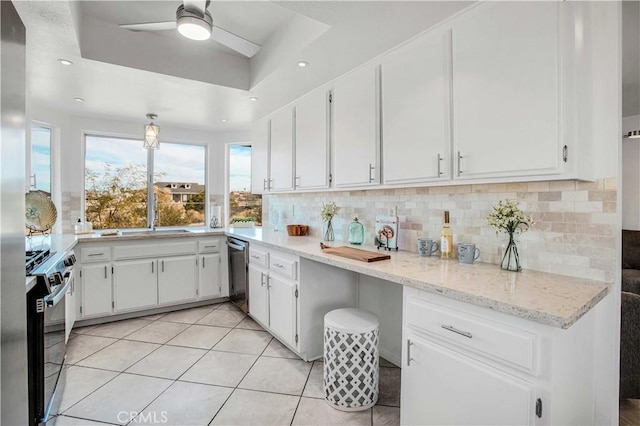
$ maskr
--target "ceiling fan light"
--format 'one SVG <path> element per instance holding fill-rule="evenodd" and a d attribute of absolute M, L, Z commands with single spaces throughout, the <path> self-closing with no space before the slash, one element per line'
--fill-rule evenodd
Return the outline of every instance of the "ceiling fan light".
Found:
<path fill-rule="evenodd" d="M 212 27 L 207 21 L 193 16 L 181 16 L 177 22 L 177 28 L 181 35 L 187 38 L 200 41 L 209 39 L 211 35 Z"/>

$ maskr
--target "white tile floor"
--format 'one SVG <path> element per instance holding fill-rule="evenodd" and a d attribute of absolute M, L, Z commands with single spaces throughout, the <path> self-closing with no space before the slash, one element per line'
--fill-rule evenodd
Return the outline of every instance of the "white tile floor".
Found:
<path fill-rule="evenodd" d="M 304 362 L 231 304 L 219 304 L 100 325 L 75 329 L 68 345 L 67 385 L 62 397 L 61 415 L 57 419 L 56 426 L 113 424 L 222 425 L 399 425 L 400 370 L 381 360 L 379 402 L 373 409 L 350 413 L 334 410 L 323 401 L 322 361 Z"/>

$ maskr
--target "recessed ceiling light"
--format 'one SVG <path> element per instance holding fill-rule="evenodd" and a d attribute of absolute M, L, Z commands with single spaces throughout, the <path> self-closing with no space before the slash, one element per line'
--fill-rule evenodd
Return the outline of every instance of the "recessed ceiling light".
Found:
<path fill-rule="evenodd" d="M 255 102 L 259 100 L 259 98 L 255 97 L 250 97 L 249 100 Z"/>
<path fill-rule="evenodd" d="M 305 61 L 298 61 L 297 64 L 297 66 L 303 68 L 309 66 L 309 63 Z"/>
<path fill-rule="evenodd" d="M 58 62 L 64 65 L 68 66 L 73 64 L 73 62 L 66 59 L 61 59 L 63 58 L 59 59 L 58 58 Z"/>
<path fill-rule="evenodd" d="M 74 100 L 77 102 L 83 102 L 84 100 L 84 99 L 79 97 L 75 97 Z"/>
<path fill-rule="evenodd" d="M 221 122 L 227 122 L 227 119 L 221 119 Z"/>

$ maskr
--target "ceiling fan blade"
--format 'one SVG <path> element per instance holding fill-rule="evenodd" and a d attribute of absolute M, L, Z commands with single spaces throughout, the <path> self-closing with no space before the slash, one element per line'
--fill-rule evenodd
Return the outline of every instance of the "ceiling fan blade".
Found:
<path fill-rule="evenodd" d="M 214 25 L 213 28 L 211 38 L 217 42 L 242 54 L 247 57 L 251 58 L 260 50 L 261 46 L 254 43 L 239 36 Z"/>
<path fill-rule="evenodd" d="M 119 27 L 132 31 L 158 31 L 174 29 L 176 28 L 176 21 L 168 21 L 166 22 L 154 22 L 148 23 L 126 24 L 120 24 Z"/>
<path fill-rule="evenodd" d="M 206 9 L 207 4 L 206 0 L 183 0 L 184 8 L 187 12 L 192 12 L 197 13 L 201 16 L 204 16 Z"/>

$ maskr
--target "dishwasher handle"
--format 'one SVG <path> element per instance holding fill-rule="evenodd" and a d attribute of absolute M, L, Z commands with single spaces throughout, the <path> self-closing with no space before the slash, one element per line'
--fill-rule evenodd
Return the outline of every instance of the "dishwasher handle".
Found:
<path fill-rule="evenodd" d="M 240 244 L 227 240 L 226 243 L 227 246 L 234 249 L 242 251 L 246 250 L 246 245 Z"/>

